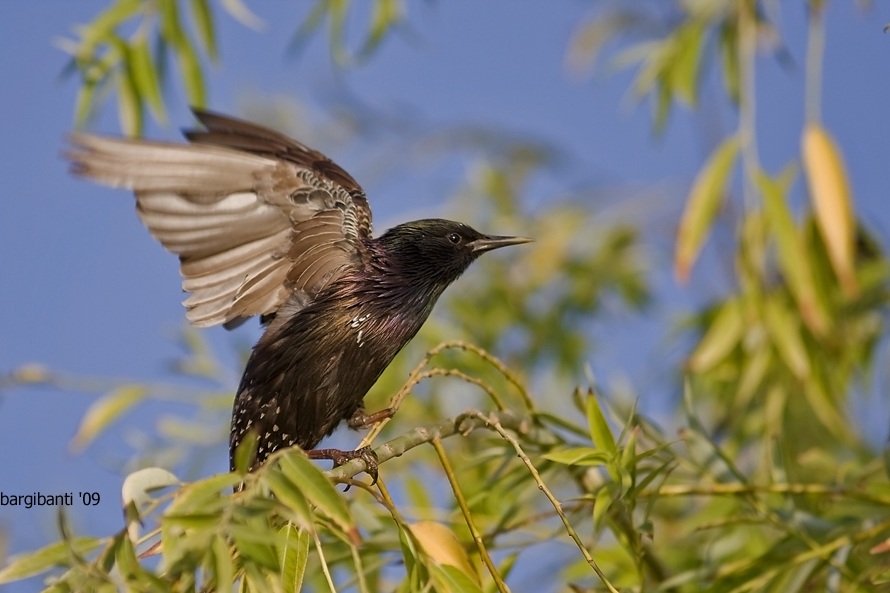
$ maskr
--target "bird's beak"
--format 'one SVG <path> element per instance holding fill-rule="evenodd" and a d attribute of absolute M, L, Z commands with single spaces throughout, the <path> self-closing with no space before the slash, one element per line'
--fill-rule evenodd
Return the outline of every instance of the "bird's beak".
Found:
<path fill-rule="evenodd" d="M 533 239 L 524 237 L 498 236 L 485 236 L 468 244 L 472 247 L 473 252 L 480 253 L 496 249 L 502 247 L 526 243 L 535 241 Z"/>

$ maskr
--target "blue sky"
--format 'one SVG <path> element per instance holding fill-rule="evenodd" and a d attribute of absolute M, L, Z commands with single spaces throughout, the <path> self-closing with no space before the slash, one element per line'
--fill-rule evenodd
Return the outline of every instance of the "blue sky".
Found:
<path fill-rule="evenodd" d="M 314 39 L 297 59 L 284 54 L 299 14 L 290 2 L 254 3 L 267 28 L 261 33 L 249 31 L 221 12 L 217 15 L 222 62 L 207 73 L 210 108 L 232 114 L 245 96 L 291 96 L 314 106 L 310 113 L 324 114 L 325 96 L 351 94 L 381 113 L 409 114 L 430 125 L 481 124 L 543 139 L 565 148 L 572 157 L 564 179 L 551 179 L 544 186 L 559 194 L 584 183 L 628 189 L 657 183 L 664 193 L 658 212 L 677 213 L 685 190 L 712 142 L 734 123 L 729 108 L 709 115 L 709 129 L 679 110 L 662 138 L 654 138 L 646 106 L 634 107 L 628 96 L 629 73 L 573 78 L 564 67 L 567 38 L 596 3 L 572 1 L 538 3 L 503 1 L 412 3 L 411 36 L 394 36 L 369 63 L 341 73 L 331 66 L 325 39 Z M 67 57 L 52 45 L 53 38 L 70 34 L 73 24 L 88 22 L 105 2 L 81 0 L 7 1 L 0 29 L 4 59 L 0 62 L 0 144 L 3 186 L 0 216 L 0 269 L 4 298 L 0 313 L 0 374 L 31 362 L 78 375 L 162 379 L 168 376 L 166 364 L 180 352 L 171 339 L 185 321 L 176 262 L 141 228 L 131 196 L 70 178 L 60 156 L 64 135 L 71 130 L 76 81 L 59 77 Z M 844 150 L 861 214 L 887 245 L 890 211 L 886 204 L 890 131 L 890 35 L 881 32 L 890 15 L 885 2 L 864 13 L 851 2 L 834 2 L 829 10 L 822 117 Z M 108 533 L 120 526 L 119 491 L 121 479 L 101 445 L 126 446 L 120 434 L 75 455 L 68 444 L 91 398 L 83 394 L 38 388 L 0 392 L 0 491 L 13 493 L 98 491 L 104 502 L 95 508 L 73 507 L 75 529 L 95 535 Z M 801 2 L 784 3 L 782 30 L 795 64 L 786 70 L 768 58 L 761 61 L 758 98 L 759 142 L 764 165 L 774 172 L 796 154 L 800 134 L 805 14 Z M 438 179 L 421 175 L 401 183 L 365 184 L 374 207 L 377 232 L 414 214 L 441 215 Z M 55 535 L 55 515 L 44 509 L 0 508 L 0 528 L 9 539 L 9 552 L 35 548 Z M 177 140 L 178 128 L 192 123 L 180 95 L 171 93 L 168 127 L 148 125 L 148 136 Z M 253 325 L 231 335 L 219 329 L 206 331 L 207 338 L 223 350 L 251 343 L 259 333 Z M 126 415 L 115 430 L 126 433 L 153 422 L 160 409 L 150 408 Z M 607 354 L 595 366 L 608 374 L 625 372 L 646 362 Z M 363 157 L 353 152 L 329 155 L 362 180 Z M 624 352 L 651 350 L 626 348 L 652 332 L 641 327 L 616 339 Z M 109 107 L 96 119 L 95 130 L 117 133 L 116 116 Z M 683 289 L 667 287 L 670 300 L 659 316 L 691 298 Z M 873 406 L 881 427 L 886 423 L 886 403 L 872 399 L 863 405 Z M 226 452 L 221 449 L 209 465 L 223 471 Z M 675 220 L 660 221 L 664 247 Z M 669 268 L 670 260 L 660 253 L 652 265 Z M 705 291 L 719 289 L 705 281 L 693 285 Z M 536 199 L 546 206 L 547 194 Z"/>

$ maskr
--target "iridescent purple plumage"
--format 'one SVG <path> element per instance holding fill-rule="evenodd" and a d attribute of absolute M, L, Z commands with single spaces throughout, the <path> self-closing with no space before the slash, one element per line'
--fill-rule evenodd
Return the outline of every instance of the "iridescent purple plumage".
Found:
<path fill-rule="evenodd" d="M 186 132 L 190 145 L 106 138 L 83 134 L 72 135 L 72 172 L 106 184 L 135 190 L 138 213 L 150 231 L 167 249 L 179 255 L 189 321 L 198 326 L 224 325 L 229 329 L 258 314 L 266 328 L 250 356 L 235 399 L 230 437 L 230 460 L 234 470 L 236 450 L 249 434 L 256 435 L 256 451 L 248 466 L 252 471 L 277 449 L 294 445 L 311 450 L 342 421 L 362 412 L 362 399 L 393 358 L 421 327 L 441 293 L 484 251 L 529 241 L 523 238 L 486 236 L 461 223 L 434 218 L 397 225 L 376 239 L 371 236 L 371 212 L 363 190 L 351 176 L 325 156 L 277 132 L 250 123 L 202 111 L 194 112 L 206 129 Z"/>

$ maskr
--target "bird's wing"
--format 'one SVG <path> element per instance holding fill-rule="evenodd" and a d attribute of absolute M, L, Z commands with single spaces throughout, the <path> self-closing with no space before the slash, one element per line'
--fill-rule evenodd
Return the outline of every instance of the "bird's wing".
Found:
<path fill-rule="evenodd" d="M 208 130 L 186 133 L 193 144 L 185 145 L 107 138 L 83 134 L 72 134 L 73 149 L 66 154 L 73 163 L 73 172 L 105 184 L 134 190 L 140 217 L 153 235 L 180 258 L 184 290 L 192 294 L 184 301 L 189 321 L 200 327 L 225 323 L 228 328 L 253 315 L 271 315 L 296 294 L 295 302 L 308 303 L 349 264 L 362 262 L 362 240 L 371 236 L 371 213 L 363 192 L 353 178 L 323 155 L 267 128 L 203 112 L 195 113 Z"/>

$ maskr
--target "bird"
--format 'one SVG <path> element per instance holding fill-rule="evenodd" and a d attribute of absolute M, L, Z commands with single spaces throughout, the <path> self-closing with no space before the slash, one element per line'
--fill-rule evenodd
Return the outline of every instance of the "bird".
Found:
<path fill-rule="evenodd" d="M 179 256 L 187 320 L 197 328 L 223 324 L 229 330 L 258 315 L 264 330 L 249 357 L 234 400 L 229 441 L 230 470 L 236 471 L 236 454 L 243 443 L 251 443 L 246 469 L 254 472 L 277 449 L 298 446 L 314 458 L 330 459 L 337 465 L 361 456 L 374 481 L 377 475 L 376 459 L 369 447 L 352 451 L 314 448 L 345 420 L 355 429 L 393 415 L 389 408 L 367 415 L 362 399 L 398 353 L 420 330 L 443 291 L 484 252 L 532 241 L 526 237 L 485 235 L 464 223 L 432 218 L 398 224 L 377 237 L 372 236 L 372 213 L 364 191 L 350 174 L 320 152 L 270 128 L 209 111 L 192 109 L 201 129 L 183 130 L 188 143 L 167 143 L 72 132 L 66 155 L 74 175 L 135 192 L 137 214 L 153 236 L 169 251 Z"/>

